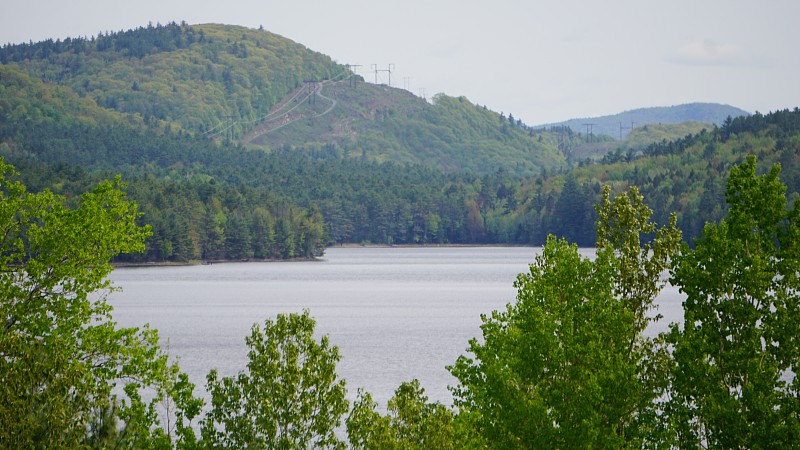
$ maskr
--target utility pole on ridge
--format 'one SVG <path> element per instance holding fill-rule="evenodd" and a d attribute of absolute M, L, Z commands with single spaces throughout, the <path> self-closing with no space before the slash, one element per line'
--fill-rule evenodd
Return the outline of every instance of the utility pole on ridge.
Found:
<path fill-rule="evenodd" d="M 375 75 L 375 84 L 378 84 L 378 73 L 381 72 L 387 72 L 388 74 L 388 86 L 392 87 L 391 86 L 391 73 L 394 68 L 394 64 L 388 64 L 387 69 L 378 69 L 378 65 L 376 64 L 372 64 L 371 66 L 374 71 Z"/>
<path fill-rule="evenodd" d="M 356 73 L 356 68 L 361 67 L 361 65 L 347 64 L 345 64 L 345 66 L 350 72 L 350 73 L 349 87 L 356 88 L 357 78 L 355 77 Z"/>
<path fill-rule="evenodd" d="M 582 125 L 586 126 L 587 130 L 587 132 L 588 142 L 592 142 L 593 132 L 593 126 L 596 124 L 592 123 L 585 123 Z"/>

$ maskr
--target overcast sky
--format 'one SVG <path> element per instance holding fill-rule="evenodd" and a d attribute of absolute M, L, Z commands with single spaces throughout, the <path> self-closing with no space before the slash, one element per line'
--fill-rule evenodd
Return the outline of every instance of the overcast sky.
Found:
<path fill-rule="evenodd" d="M 392 63 L 391 84 L 430 98 L 435 92 L 467 97 L 473 102 L 519 118 L 531 125 L 616 113 L 640 107 L 665 106 L 691 102 L 719 102 L 762 113 L 800 106 L 800 0 L 583 0 L 410 0 L 390 2 L 353 0 L 178 0 L 140 0 L 124 2 L 101 0 L 2 0 L 0 7 L 0 44 L 83 36 L 181 20 L 191 24 L 221 23 L 264 28 L 328 55 L 340 63 L 360 64 L 359 74 L 374 82 L 373 64 L 384 70 Z M 379 82 L 388 83 L 387 72 L 379 72 Z"/>

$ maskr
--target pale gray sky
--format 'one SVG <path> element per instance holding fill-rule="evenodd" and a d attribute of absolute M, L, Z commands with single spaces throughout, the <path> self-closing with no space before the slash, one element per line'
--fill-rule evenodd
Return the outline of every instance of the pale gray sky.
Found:
<path fill-rule="evenodd" d="M 607 0 L 603 1 L 575 0 L 407 0 L 388 3 L 375 0 L 223 0 L 141 0 L 126 2 L 102 0 L 3 0 L 0 9 L 0 44 L 82 36 L 181 20 L 193 24 L 213 22 L 265 28 L 332 57 L 340 63 L 361 64 L 360 74 L 373 81 L 372 63 L 383 69 L 393 63 L 392 85 L 429 97 L 438 92 L 468 97 L 471 101 L 522 119 L 530 125 L 609 114 L 640 107 L 666 106 L 690 102 L 719 102 L 762 113 L 800 106 L 800 25 L 800 0 Z M 384 72 L 379 81 L 388 82 Z"/>

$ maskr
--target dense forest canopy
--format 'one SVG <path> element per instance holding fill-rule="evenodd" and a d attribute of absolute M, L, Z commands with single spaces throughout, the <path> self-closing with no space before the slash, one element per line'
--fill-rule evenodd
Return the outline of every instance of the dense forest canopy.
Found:
<path fill-rule="evenodd" d="M 85 38 L 5 46 L 0 52 L 0 155 L 18 167 L 31 189 L 47 189 L 72 197 L 102 179 L 121 173 L 154 232 L 143 255 L 127 258 L 146 261 L 310 257 L 320 254 L 326 245 L 349 242 L 384 244 L 543 244 L 550 232 L 586 246 L 594 242 L 595 205 L 606 183 L 619 193 L 631 185 L 639 186 L 661 224 L 675 211 L 687 242 L 698 236 L 704 224 L 726 214 L 722 195 L 726 171 L 749 154 L 783 165 L 782 177 L 792 198 L 798 193 L 798 110 L 731 118 L 718 127 L 695 124 L 642 127 L 619 145 L 562 127 L 531 129 L 510 114 L 499 114 L 460 98 L 438 95 L 431 103 L 398 89 L 358 82 L 352 87 L 344 67 L 295 43 L 265 31 L 218 25 L 192 26 L 172 23 Z M 324 117 L 307 118 L 241 145 L 235 139 L 259 128 L 257 119 L 299 93 L 309 92 L 304 80 L 316 79 L 322 94 L 340 105 Z M 330 107 L 321 97 L 292 111 L 323 112 Z"/>
<path fill-rule="evenodd" d="M 118 327 L 104 298 L 111 287 L 109 259 L 120 252 L 142 250 L 150 228 L 136 225 L 137 205 L 126 197 L 120 178 L 102 182 L 73 202 L 47 191 L 31 194 L 11 166 L 0 162 L 0 270 L 0 314 L 4 325 L 0 334 L 0 442 L 15 448 L 151 448 L 176 449 L 237 448 L 416 449 L 499 448 L 792 448 L 800 428 L 796 417 L 800 404 L 798 329 L 800 305 L 800 200 L 789 207 L 778 163 L 762 175 L 752 155 L 731 168 L 723 191 L 728 210 L 722 220 L 705 226 L 695 248 L 682 244 L 675 214 L 664 227 L 652 222 L 652 211 L 635 185 L 615 196 L 604 186 L 597 208 L 595 256 L 589 258 L 575 245 L 551 235 L 527 271 L 515 278 L 516 299 L 504 309 L 481 317 L 482 337 L 469 340 L 467 352 L 447 368 L 458 381 L 452 389 L 456 408 L 429 401 L 417 379 L 401 383 L 382 412 L 368 391 L 359 388 L 351 407 L 346 381 L 338 376 L 339 349 L 326 336 L 316 337 L 311 312 L 284 314 L 254 325 L 245 340 L 248 350 L 246 368 L 225 377 L 212 368 L 205 380 L 210 403 L 194 396 L 194 384 L 160 347 L 155 330 Z M 667 270 L 670 283 L 686 294 L 683 322 L 654 337 L 646 330 L 661 318 L 653 312 Z"/>
<path fill-rule="evenodd" d="M 328 57 L 267 31 L 220 25 L 196 25 L 170 23 L 120 32 L 104 33 L 90 39 L 82 38 L 5 46 L 0 52 L 0 62 L 15 65 L 48 83 L 67 87 L 79 95 L 89 97 L 103 108 L 139 115 L 147 122 L 165 120 L 176 123 L 188 130 L 203 132 L 218 129 L 233 121 L 250 124 L 306 79 L 322 79 L 347 71 L 344 67 L 335 63 Z"/>

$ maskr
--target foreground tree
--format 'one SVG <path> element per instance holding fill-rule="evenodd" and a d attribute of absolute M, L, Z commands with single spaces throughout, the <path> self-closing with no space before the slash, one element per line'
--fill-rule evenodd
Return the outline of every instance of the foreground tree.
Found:
<path fill-rule="evenodd" d="M 656 399 L 663 393 L 667 378 L 658 376 L 665 354 L 655 341 L 642 335 L 652 316 L 652 302 L 662 285 L 660 278 L 680 240 L 674 217 L 669 225 L 658 230 L 649 220 L 651 213 L 634 187 L 613 201 L 607 188 L 598 211 L 598 248 L 595 260 L 582 255 L 576 246 L 551 236 L 528 272 L 519 275 L 516 282 L 517 300 L 503 311 L 482 317 L 483 341 L 471 340 L 469 347 L 475 358 L 461 356 L 450 370 L 462 383 L 453 392 L 464 422 L 476 427 L 479 446 L 493 448 L 642 448 L 660 432 Z M 657 234 L 650 244 L 642 245 L 643 233 Z"/>
<path fill-rule="evenodd" d="M 800 435 L 800 380 L 796 375 L 800 366 L 800 210 L 798 201 L 790 211 L 786 207 L 785 186 L 779 181 L 780 167 L 776 165 L 766 175 L 757 175 L 755 156 L 731 170 L 726 191 L 726 199 L 730 208 L 728 218 L 715 225 L 707 224 L 694 250 L 686 248 L 675 264 L 672 280 L 686 295 L 683 327 L 673 326 L 669 339 L 674 346 L 673 391 L 670 406 L 672 421 L 677 426 L 678 444 L 682 447 L 735 448 L 790 448 L 796 446 Z"/>
<path fill-rule="evenodd" d="M 48 192 L 31 194 L 15 178 L 14 169 L 0 160 L 0 337 L 0 443 L 6 448 L 72 448 L 116 440 L 125 443 L 170 443 L 173 430 L 181 433 L 181 439 L 192 432 L 185 422 L 198 410 L 182 414 L 176 428 L 161 429 L 156 412 L 156 402 L 191 392 L 191 384 L 180 382 L 177 370 L 158 349 L 156 332 L 148 329 L 117 328 L 104 297 L 113 289 L 106 277 L 112 269 L 109 260 L 121 252 L 141 252 L 150 230 L 134 224 L 138 215 L 136 204 L 125 199 L 120 181 L 104 182 L 80 198 L 75 208 L 67 208 L 65 199 Z M 145 403 L 140 393 L 147 386 L 154 394 L 153 402 Z M 118 401 L 113 389 L 123 385 L 126 396 Z M 116 419 L 124 419 L 125 429 L 117 430 Z"/>
<path fill-rule="evenodd" d="M 439 403 L 429 403 L 417 379 L 410 382 L 404 382 L 398 387 L 388 405 L 389 414 L 384 416 L 376 411 L 377 404 L 372 399 L 369 393 L 360 390 L 351 412 L 346 422 L 348 435 L 351 448 L 365 450 L 400 450 L 449 449 L 464 448 L 460 445 L 456 445 L 452 411 Z"/>
<path fill-rule="evenodd" d="M 313 337 L 315 321 L 305 312 L 301 314 L 278 315 L 275 321 L 267 320 L 262 328 L 256 324 L 246 341 L 249 348 L 247 371 L 232 377 L 219 378 L 215 370 L 208 375 L 207 387 L 212 399 L 211 408 L 202 425 L 203 443 L 210 448 L 261 448 L 278 449 L 345 448 L 334 432 L 348 408 L 344 381 L 338 378 L 334 367 L 339 360 L 338 347 L 330 347 L 327 335 L 318 342 Z"/>

